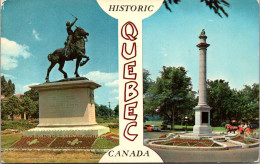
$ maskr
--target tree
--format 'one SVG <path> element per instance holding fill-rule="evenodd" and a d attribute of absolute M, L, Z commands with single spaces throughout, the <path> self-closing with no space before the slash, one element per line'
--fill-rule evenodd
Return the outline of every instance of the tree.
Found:
<path fill-rule="evenodd" d="M 226 121 L 228 119 L 231 121 L 236 115 L 236 105 L 235 107 L 236 98 L 235 91 L 230 88 L 229 83 L 224 80 L 220 79 L 221 80 L 216 80 L 212 81 L 208 80 L 207 83 L 207 102 L 210 107 L 212 107 L 211 114 L 211 125 L 216 126 L 221 126 L 221 123 Z"/>
<path fill-rule="evenodd" d="M 5 96 L 5 97 L 9 97 L 13 95 L 15 92 L 15 86 L 9 78 L 8 83 L 3 75 L 2 77 L 1 75 L 1 94 Z"/>
<path fill-rule="evenodd" d="M 99 105 L 101 106 L 97 105 L 96 106 L 96 116 L 99 117 L 111 117 L 113 112 L 110 108 L 104 105 Z"/>
<path fill-rule="evenodd" d="M 224 6 L 228 7 L 231 5 L 225 0 L 200 0 L 201 2 L 205 2 L 206 6 L 208 6 L 211 10 L 212 8 L 214 12 L 222 18 L 221 12 L 227 17 L 228 17 L 228 13 L 225 12 L 224 7 Z M 169 6 L 169 4 L 173 4 L 173 3 L 177 4 L 182 0 L 164 0 L 164 4 L 167 10 L 168 9 L 170 12 L 171 10 Z"/>
<path fill-rule="evenodd" d="M 143 69 L 143 94 L 145 95 L 146 94 L 149 87 L 153 82 L 151 78 L 149 77 L 150 75 L 149 71 L 145 69 Z"/>
<path fill-rule="evenodd" d="M 34 89 L 30 89 L 30 90 L 25 92 L 24 95 L 28 97 L 32 100 L 34 101 L 38 101 L 39 99 L 39 91 L 38 91 Z"/>
<path fill-rule="evenodd" d="M 146 98 L 145 109 L 146 110 L 151 113 L 157 113 L 165 120 L 171 122 L 171 129 L 174 129 L 174 119 L 179 119 L 174 116 L 179 116 L 179 117 L 187 112 L 187 110 L 191 110 L 194 106 L 194 100 L 193 102 L 191 91 L 192 87 L 191 82 L 191 78 L 186 75 L 187 71 L 182 67 L 167 67 L 163 66 L 163 70 L 161 72 L 161 76 L 157 78 L 155 82 L 148 90 Z"/>
<path fill-rule="evenodd" d="M 252 121 L 259 117 L 259 84 L 253 84 L 251 88 L 251 86 L 245 85 L 244 89 L 239 91 L 230 88 L 229 83 L 224 80 L 220 79 L 219 80 L 207 81 L 207 99 L 208 105 L 212 107 L 211 114 L 211 125 L 216 126 L 224 126 L 221 124 L 227 121 L 231 122 L 233 119 L 239 121 L 239 120 Z"/>
<path fill-rule="evenodd" d="M 240 105 L 241 116 L 242 120 L 251 121 L 256 120 L 254 119 L 259 118 L 259 84 L 253 84 L 252 86 L 246 85 L 245 85 L 243 89 L 239 92 L 240 100 L 239 107 Z"/>
<path fill-rule="evenodd" d="M 115 117 L 118 117 L 119 115 L 119 105 L 117 105 L 114 109 L 114 113 Z"/>
<path fill-rule="evenodd" d="M 21 107 L 21 101 L 16 96 L 12 96 L 8 98 L 7 101 L 4 106 L 4 110 L 3 112 L 7 115 L 8 115 L 12 116 L 16 114 L 20 114 L 22 110 Z"/>
<path fill-rule="evenodd" d="M 8 118 L 8 114 L 6 109 L 5 104 L 2 100 L 1 103 L 1 119 L 3 120 L 7 120 Z"/>
<path fill-rule="evenodd" d="M 7 83 L 4 76 L 1 76 L 1 94 L 6 96 L 7 95 L 6 91 Z"/>
<path fill-rule="evenodd" d="M 38 118 L 39 116 L 39 91 L 34 89 L 29 89 L 31 90 L 27 91 L 24 93 L 25 97 L 27 97 L 31 99 L 33 101 L 32 104 L 34 104 L 36 108 L 34 112 L 30 113 L 30 116 L 33 118 Z"/>
<path fill-rule="evenodd" d="M 36 107 L 36 111 L 33 115 L 32 113 L 32 118 L 39 118 L 39 101 L 34 101 L 34 103 Z"/>
<path fill-rule="evenodd" d="M 33 116 L 37 111 L 37 107 L 35 102 L 28 97 L 27 96 L 25 97 L 24 98 L 21 103 L 22 109 L 23 114 L 24 112 L 24 119 L 26 120 L 27 115 L 29 116 Z"/>

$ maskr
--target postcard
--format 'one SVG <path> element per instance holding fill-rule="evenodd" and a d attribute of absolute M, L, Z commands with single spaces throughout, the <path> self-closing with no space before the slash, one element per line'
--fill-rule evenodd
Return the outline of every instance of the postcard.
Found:
<path fill-rule="evenodd" d="M 255 0 L 106 0 L 44 0 L 1 0 L 1 163 L 165 163 L 169 162 L 178 163 L 211 162 L 215 163 L 230 162 L 259 162 L 259 1 Z"/>

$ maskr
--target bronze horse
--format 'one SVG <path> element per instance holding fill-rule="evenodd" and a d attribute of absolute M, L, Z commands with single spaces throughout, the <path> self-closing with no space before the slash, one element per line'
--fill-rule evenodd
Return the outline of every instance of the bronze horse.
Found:
<path fill-rule="evenodd" d="M 62 73 L 63 73 L 65 79 L 68 78 L 67 74 L 63 69 L 65 62 L 70 60 L 77 59 L 76 62 L 76 68 L 74 74 L 77 76 L 75 77 L 80 77 L 78 73 L 78 67 L 81 66 L 85 65 L 89 59 L 90 58 L 86 55 L 85 54 L 85 38 L 86 40 L 88 35 L 89 37 L 89 33 L 84 30 L 83 28 L 76 26 L 76 31 L 75 29 L 74 35 L 72 41 L 70 50 L 68 52 L 69 54 L 67 58 L 65 55 L 65 48 L 61 48 L 57 49 L 52 53 L 48 55 L 48 59 L 51 63 L 47 71 L 46 79 L 45 77 L 46 82 L 49 82 L 49 75 L 53 67 L 54 67 L 58 62 L 59 66 L 58 70 Z M 82 58 L 86 58 L 86 60 L 82 62 L 81 63 Z"/>
<path fill-rule="evenodd" d="M 225 127 L 226 130 L 227 128 L 227 134 L 229 132 L 233 132 L 235 135 L 235 133 L 238 129 L 238 127 L 237 126 L 233 126 L 229 124 L 226 124 Z"/>

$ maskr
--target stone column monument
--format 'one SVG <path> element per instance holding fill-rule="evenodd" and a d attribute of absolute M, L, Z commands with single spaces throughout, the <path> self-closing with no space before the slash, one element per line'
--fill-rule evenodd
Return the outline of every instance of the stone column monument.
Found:
<path fill-rule="evenodd" d="M 39 125 L 35 128 L 24 132 L 23 136 L 38 136 L 49 135 L 53 136 L 66 135 L 101 135 L 105 133 L 109 132 L 109 128 L 101 126 L 96 123 L 95 111 L 94 94 L 94 90 L 102 85 L 98 84 L 85 78 L 76 78 L 70 80 L 39 84 L 39 85 L 30 86 L 30 87 L 39 91 Z"/>
<path fill-rule="evenodd" d="M 210 113 L 211 107 L 207 105 L 207 101 L 206 82 L 206 58 L 207 46 L 208 48 L 210 44 L 207 44 L 206 41 L 207 37 L 205 34 L 205 30 L 203 29 L 199 37 L 200 39 L 200 43 L 196 46 L 199 47 L 199 48 L 200 53 L 199 58 L 199 99 L 198 105 L 194 108 L 195 112 L 195 125 L 193 128 L 193 134 L 199 136 L 212 135 L 212 129 L 210 125 Z"/>

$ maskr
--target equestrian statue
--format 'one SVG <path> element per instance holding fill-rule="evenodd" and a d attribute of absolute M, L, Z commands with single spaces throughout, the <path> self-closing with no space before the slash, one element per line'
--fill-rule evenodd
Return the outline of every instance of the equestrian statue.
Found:
<path fill-rule="evenodd" d="M 53 67 L 54 67 L 58 62 L 59 66 L 58 70 L 62 73 L 63 73 L 65 79 L 69 78 L 68 77 L 67 74 L 63 69 L 65 62 L 65 61 L 69 61 L 75 59 L 76 59 L 76 68 L 74 73 L 76 77 L 80 77 L 78 73 L 78 67 L 84 65 L 88 62 L 89 58 L 85 53 L 85 42 L 87 42 L 87 36 L 89 36 L 89 33 L 84 30 L 83 28 L 76 26 L 76 28 L 74 32 L 73 32 L 71 28 L 75 23 L 78 20 L 75 16 L 75 21 L 72 23 L 68 22 L 66 23 L 68 36 L 66 41 L 65 44 L 65 48 L 61 48 L 57 49 L 52 53 L 48 55 L 48 59 L 51 63 L 47 71 L 46 82 L 49 82 L 49 75 Z M 81 62 L 82 58 L 85 58 L 86 60 Z"/>

